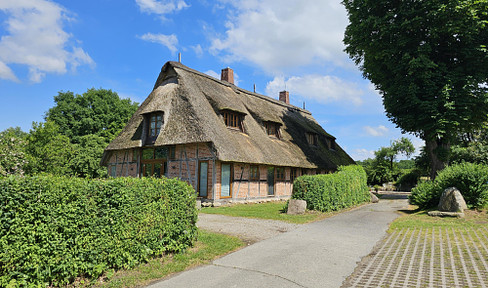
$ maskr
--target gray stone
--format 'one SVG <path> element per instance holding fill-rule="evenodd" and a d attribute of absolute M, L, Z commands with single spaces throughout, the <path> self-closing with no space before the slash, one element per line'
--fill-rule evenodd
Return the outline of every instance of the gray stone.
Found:
<path fill-rule="evenodd" d="M 196 206 L 197 210 L 200 210 L 202 207 L 202 203 L 200 199 L 197 199 L 196 202 Z"/>
<path fill-rule="evenodd" d="M 211 207 L 212 205 L 212 203 L 210 202 L 203 202 L 200 204 L 204 207 Z"/>
<path fill-rule="evenodd" d="M 441 196 L 440 201 L 438 206 L 438 210 L 444 212 L 462 212 L 467 209 L 467 206 L 465 201 L 462 195 L 458 189 L 454 187 L 450 187 L 450 188 L 445 189 Z"/>
<path fill-rule="evenodd" d="M 373 193 L 370 192 L 371 198 L 371 202 L 373 203 L 377 203 L 379 202 L 379 198 Z"/>
<path fill-rule="evenodd" d="M 288 207 L 287 214 L 291 215 L 304 214 L 306 209 L 306 207 L 307 205 L 305 200 L 291 199 L 289 201 Z"/>
<path fill-rule="evenodd" d="M 222 206 L 222 203 L 218 202 L 213 202 L 212 206 L 214 207 L 218 207 Z"/>
<path fill-rule="evenodd" d="M 429 216 L 436 217 L 451 217 L 464 218 L 465 216 L 466 215 L 462 212 L 455 212 L 437 211 L 429 211 L 428 214 Z"/>

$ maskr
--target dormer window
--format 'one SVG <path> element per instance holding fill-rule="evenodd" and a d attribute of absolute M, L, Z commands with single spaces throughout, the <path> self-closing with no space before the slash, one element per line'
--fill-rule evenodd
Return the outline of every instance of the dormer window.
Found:
<path fill-rule="evenodd" d="M 161 128 L 163 124 L 163 112 L 156 112 L 147 115 L 148 130 L 147 135 L 147 140 L 146 144 L 154 144 L 161 130 Z"/>
<path fill-rule="evenodd" d="M 332 138 L 327 138 L 326 141 L 327 141 L 327 145 L 329 150 L 336 150 L 336 144 L 334 139 Z"/>
<path fill-rule="evenodd" d="M 265 122 L 264 124 L 267 134 L 268 135 L 280 139 L 280 125 L 279 123 L 271 122 Z"/>
<path fill-rule="evenodd" d="M 243 125 L 242 127 L 243 116 L 236 112 L 227 110 L 228 111 L 223 111 L 222 114 L 224 121 L 225 125 L 230 128 L 238 129 L 239 131 L 243 132 Z"/>
<path fill-rule="evenodd" d="M 307 142 L 312 146 L 318 146 L 318 135 L 316 133 L 308 132 L 307 131 L 306 136 Z"/>

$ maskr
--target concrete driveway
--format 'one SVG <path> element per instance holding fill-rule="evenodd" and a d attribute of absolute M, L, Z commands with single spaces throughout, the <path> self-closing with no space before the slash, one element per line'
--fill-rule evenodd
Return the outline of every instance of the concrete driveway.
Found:
<path fill-rule="evenodd" d="M 408 206 L 407 200 L 382 200 L 378 203 L 366 205 L 358 209 L 352 210 L 324 220 L 300 226 L 296 229 L 259 242 L 238 251 L 216 260 L 210 265 L 201 266 L 148 286 L 152 288 L 167 287 L 319 287 L 340 287 L 344 281 L 354 270 L 361 258 L 369 254 L 377 243 L 385 237 L 389 223 L 399 216 L 396 211 Z"/>

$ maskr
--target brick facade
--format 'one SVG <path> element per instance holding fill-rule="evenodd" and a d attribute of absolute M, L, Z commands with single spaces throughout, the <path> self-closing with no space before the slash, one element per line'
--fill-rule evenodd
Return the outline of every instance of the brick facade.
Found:
<path fill-rule="evenodd" d="M 284 167 L 284 179 L 276 179 L 276 169 L 273 176 L 274 193 L 269 196 L 268 168 L 276 168 L 265 165 L 255 165 L 244 163 L 232 163 L 218 161 L 210 143 L 195 143 L 172 146 L 174 150 L 174 155 L 165 159 L 161 159 L 161 163 L 166 162 L 166 171 L 163 172 L 166 177 L 173 178 L 178 178 L 192 185 L 199 196 L 200 168 L 203 163 L 207 163 L 207 193 L 206 197 L 202 197 L 202 201 L 227 201 L 231 200 L 235 201 L 253 199 L 280 198 L 290 198 L 293 186 L 291 178 L 291 170 L 295 169 L 296 173 L 296 177 L 300 176 L 304 173 L 309 174 L 315 174 L 319 171 L 312 169 L 307 169 Z M 118 151 L 113 151 L 108 160 L 108 172 L 111 177 L 139 177 L 142 175 L 141 152 L 143 148 Z M 221 171 L 222 163 L 230 164 L 232 168 L 231 191 L 231 197 L 221 197 L 222 187 Z M 257 166 L 259 175 L 258 179 L 250 179 L 251 166 Z"/>

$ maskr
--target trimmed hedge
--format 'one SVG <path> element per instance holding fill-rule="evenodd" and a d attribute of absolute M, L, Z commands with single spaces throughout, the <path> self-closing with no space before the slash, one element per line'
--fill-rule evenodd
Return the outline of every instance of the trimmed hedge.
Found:
<path fill-rule="evenodd" d="M 432 208 L 438 205 L 442 193 L 446 188 L 455 187 L 461 192 L 469 208 L 479 208 L 488 206 L 488 165 L 468 163 L 462 163 L 456 165 L 448 166 L 438 174 L 434 181 L 420 182 L 417 187 L 412 189 L 412 192 L 409 198 L 411 204 L 417 205 L 422 209 Z"/>
<path fill-rule="evenodd" d="M 315 210 L 323 212 L 334 211 L 350 207 L 361 203 L 370 201 L 370 195 L 367 183 L 367 176 L 363 168 L 357 165 L 341 166 L 336 173 L 332 174 L 310 175 L 299 176 L 294 182 L 293 187 L 292 199 L 299 199 L 307 201 L 307 209 L 311 210 Z"/>
<path fill-rule="evenodd" d="M 187 184 L 176 179 L 132 178 L 99 179 L 95 180 L 51 176 L 21 177 L 0 178 L 0 287 L 13 286 L 60 286 L 71 282 L 78 276 L 96 278 L 109 269 L 130 268 L 152 257 L 170 252 L 179 252 L 191 246 L 195 240 L 197 231 L 196 225 L 197 213 L 195 206 L 195 194 L 193 188 Z"/>

